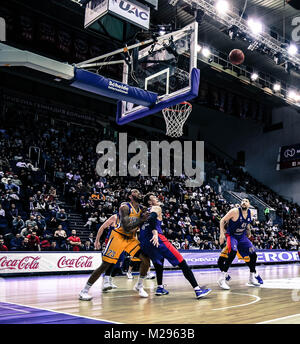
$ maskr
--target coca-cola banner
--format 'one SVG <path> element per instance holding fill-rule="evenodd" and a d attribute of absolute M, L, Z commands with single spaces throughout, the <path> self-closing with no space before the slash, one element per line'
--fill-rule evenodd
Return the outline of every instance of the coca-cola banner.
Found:
<path fill-rule="evenodd" d="M 43 252 L 35 253 L 37 252 L 26 252 L 18 253 L 6 252 L 4 253 L 0 253 L 0 276 L 3 274 L 29 273 L 52 272 L 79 271 L 91 271 L 99 267 L 102 262 L 101 252 L 59 252 L 55 253 Z"/>
<path fill-rule="evenodd" d="M 100 252 L 19 252 L 0 252 L 0 276 L 4 274 L 16 274 L 50 272 L 61 272 L 92 271 L 102 264 L 102 256 Z M 183 257 L 190 266 L 212 266 L 217 267 L 218 258 L 220 254 L 220 250 L 209 251 L 189 250 L 180 250 Z M 265 264 L 274 263 L 292 263 L 300 261 L 298 251 L 274 250 L 258 250 L 257 253 L 258 258 L 256 262 Z M 244 264 L 244 261 L 235 258 L 232 264 Z M 171 267 L 169 262 L 165 260 L 164 267 Z"/>

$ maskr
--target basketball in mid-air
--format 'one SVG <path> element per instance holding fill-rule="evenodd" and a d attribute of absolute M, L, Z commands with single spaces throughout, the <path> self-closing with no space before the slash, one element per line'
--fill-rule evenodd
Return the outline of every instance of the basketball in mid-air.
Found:
<path fill-rule="evenodd" d="M 245 59 L 245 56 L 242 50 L 238 49 L 235 49 L 231 51 L 229 55 L 229 60 L 232 64 L 237 65 L 239 65 L 243 63 Z"/>

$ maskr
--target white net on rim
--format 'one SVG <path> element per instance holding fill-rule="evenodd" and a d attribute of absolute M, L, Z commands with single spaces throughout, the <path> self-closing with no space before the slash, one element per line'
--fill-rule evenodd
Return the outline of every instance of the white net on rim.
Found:
<path fill-rule="evenodd" d="M 183 135 L 183 126 L 190 114 L 192 110 L 192 105 L 187 102 L 183 102 L 167 108 L 166 108 L 162 110 L 165 119 L 166 125 L 166 135 L 173 137 L 179 137 Z"/>

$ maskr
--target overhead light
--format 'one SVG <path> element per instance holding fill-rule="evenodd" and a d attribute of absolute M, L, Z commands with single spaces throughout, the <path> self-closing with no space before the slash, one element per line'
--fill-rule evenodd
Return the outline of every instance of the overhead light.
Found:
<path fill-rule="evenodd" d="M 288 98 L 292 100 L 296 101 L 297 97 L 298 97 L 296 92 L 294 90 L 290 90 L 287 95 L 287 99 Z"/>
<path fill-rule="evenodd" d="M 254 72 L 255 73 L 252 73 L 250 78 L 251 78 L 252 81 L 256 81 L 259 77 L 259 75 L 258 74 Z"/>
<path fill-rule="evenodd" d="M 203 56 L 207 58 L 210 57 L 211 53 L 210 49 L 206 47 L 205 46 L 202 50 L 202 52 Z"/>
<path fill-rule="evenodd" d="M 229 9 L 229 5 L 228 1 L 224 0 L 220 0 L 218 1 L 217 1 L 216 5 L 215 5 L 217 13 L 222 15 L 227 13 Z"/>
<path fill-rule="evenodd" d="M 281 85 L 278 83 L 277 83 L 273 85 L 273 89 L 275 92 L 279 92 L 281 89 Z"/>
<path fill-rule="evenodd" d="M 295 44 L 291 44 L 288 48 L 288 51 L 289 55 L 293 56 L 297 55 L 298 51 L 298 49 L 296 45 Z"/>
<path fill-rule="evenodd" d="M 200 52 L 202 48 L 201 45 L 197 44 L 197 45 L 196 49 L 198 53 Z"/>
<path fill-rule="evenodd" d="M 263 26 L 261 22 L 252 18 L 251 17 L 248 21 L 248 25 L 253 34 L 257 35 L 258 34 L 259 34 L 263 32 Z"/>

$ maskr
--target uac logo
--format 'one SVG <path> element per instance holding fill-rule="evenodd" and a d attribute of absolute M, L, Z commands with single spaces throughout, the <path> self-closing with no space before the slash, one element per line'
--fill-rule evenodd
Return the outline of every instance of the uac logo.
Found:
<path fill-rule="evenodd" d="M 119 7 L 124 11 L 125 11 L 129 14 L 133 14 L 137 17 L 143 20 L 147 20 L 148 18 L 148 13 L 144 12 L 145 11 L 140 10 L 136 7 L 125 1 L 120 1 Z"/>

